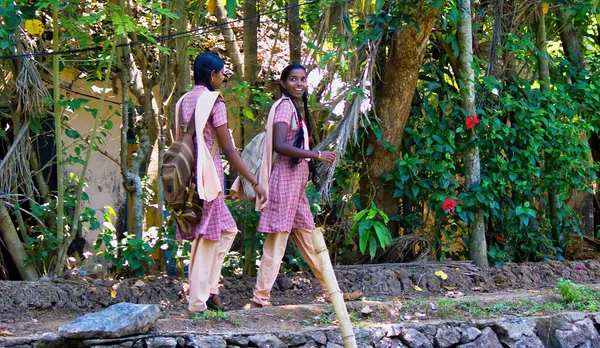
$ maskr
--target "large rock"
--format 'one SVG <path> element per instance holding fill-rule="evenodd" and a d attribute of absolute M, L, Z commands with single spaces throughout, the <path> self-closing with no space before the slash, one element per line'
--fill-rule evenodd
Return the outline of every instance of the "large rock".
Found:
<path fill-rule="evenodd" d="M 499 321 L 492 326 L 492 327 L 501 342 L 506 345 L 512 347 L 525 345 L 532 348 L 543 348 L 544 346 L 541 341 L 536 335 L 535 328 L 536 324 L 534 318 L 528 318 L 524 319 L 520 318 L 510 318 Z"/>
<path fill-rule="evenodd" d="M 307 340 L 305 336 L 302 332 L 298 333 L 286 332 L 278 335 L 278 338 L 285 344 L 289 346 L 299 346 L 307 343 Z"/>
<path fill-rule="evenodd" d="M 594 327 L 592 319 L 586 318 L 585 313 L 565 313 L 552 316 L 539 318 L 536 324 L 538 335 L 542 340 L 545 347 L 575 347 L 580 345 L 586 347 L 600 347 L 600 336 Z"/>
<path fill-rule="evenodd" d="M 115 338 L 148 332 L 154 325 L 160 316 L 160 308 L 156 305 L 143 305 L 128 303 L 120 303 L 109 307 L 102 311 L 85 315 L 76 319 L 70 323 L 59 327 L 58 334 L 63 337 L 68 339 L 105 338 Z"/>
<path fill-rule="evenodd" d="M 413 328 L 410 328 L 402 330 L 401 337 L 402 342 L 411 348 L 433 348 L 433 346 L 424 334 Z"/>
<path fill-rule="evenodd" d="M 388 337 L 384 337 L 374 345 L 374 348 L 406 348 L 406 346 L 398 339 L 392 339 Z"/>
<path fill-rule="evenodd" d="M 474 327 L 468 326 L 470 327 L 463 327 L 461 330 L 461 334 L 460 343 L 468 343 L 473 341 L 478 338 L 481 333 L 482 332 L 478 329 Z"/>
<path fill-rule="evenodd" d="M 185 347 L 198 348 L 226 348 L 227 344 L 221 337 L 211 336 L 190 336 L 187 341 Z"/>
<path fill-rule="evenodd" d="M 249 337 L 249 341 L 259 348 L 288 348 L 285 344 L 275 336 L 270 334 L 262 334 L 260 335 L 256 335 Z"/>
<path fill-rule="evenodd" d="M 315 330 L 311 331 L 305 332 L 306 337 L 312 340 L 319 345 L 326 345 L 327 341 L 327 338 L 325 334 L 321 331 L 317 330 Z"/>
<path fill-rule="evenodd" d="M 154 338 L 150 338 L 145 340 L 147 347 L 148 348 L 175 348 L 177 345 L 177 339 L 172 337 L 156 337 Z"/>
<path fill-rule="evenodd" d="M 61 337 L 54 333 L 45 333 L 40 336 L 38 340 L 34 345 L 35 348 L 54 348 L 65 347 L 67 344 L 65 338 Z"/>
<path fill-rule="evenodd" d="M 596 330 L 591 319 L 587 318 L 581 321 L 575 322 L 571 330 L 557 330 L 555 333 L 556 342 L 560 348 L 575 347 L 579 346 L 593 348 L 600 348 L 600 336 Z"/>
<path fill-rule="evenodd" d="M 503 347 L 499 340 L 497 336 L 491 328 L 488 327 L 484 329 L 476 340 L 470 343 L 464 344 L 457 346 L 460 348 L 479 348 L 483 347 L 488 348 L 503 348 Z"/>
<path fill-rule="evenodd" d="M 461 334 L 458 329 L 450 326 L 445 325 L 439 327 L 435 335 L 434 340 L 436 347 L 445 348 L 452 346 L 460 342 Z"/>

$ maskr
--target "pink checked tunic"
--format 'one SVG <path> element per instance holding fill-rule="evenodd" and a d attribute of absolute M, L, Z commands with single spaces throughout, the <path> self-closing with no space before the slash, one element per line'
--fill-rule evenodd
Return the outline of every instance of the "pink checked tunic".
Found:
<path fill-rule="evenodd" d="M 277 154 L 269 179 L 268 205 L 262 209 L 259 222 L 258 231 L 262 233 L 290 232 L 295 228 L 310 230 L 315 228 L 314 221 L 306 194 L 306 188 L 309 177 L 309 171 L 308 162 L 303 159 L 292 169 L 291 162 L 292 158 Z M 286 143 L 293 144 L 300 127 L 295 130 L 291 130 L 291 121 L 295 114 L 295 106 L 290 102 L 284 101 L 276 108 L 273 123 L 283 122 L 289 125 Z"/>
<path fill-rule="evenodd" d="M 223 194 L 220 194 L 214 201 L 204 202 L 203 207 L 207 213 L 203 216 L 200 224 L 193 228 L 192 232 L 193 236 L 181 235 L 179 230 L 177 230 L 178 238 L 188 239 L 194 239 L 200 236 L 205 239 L 210 240 L 221 240 L 221 232 L 233 231 L 237 231 L 237 226 L 225 203 Z M 203 132 L 204 140 L 208 149 L 212 152 L 213 144 L 216 138 L 216 128 L 227 123 L 227 115 L 225 103 L 223 99 L 219 97 L 213 107 Z M 187 125 L 191 118 L 196 107 L 197 100 L 201 93 L 207 90 L 206 86 L 196 85 L 186 97 L 181 104 L 182 124 Z M 223 164 L 221 158 L 220 146 L 216 147 L 213 159 L 218 176 L 221 181 L 221 187 L 224 188 L 224 179 Z M 198 152 L 196 147 L 196 156 Z"/>

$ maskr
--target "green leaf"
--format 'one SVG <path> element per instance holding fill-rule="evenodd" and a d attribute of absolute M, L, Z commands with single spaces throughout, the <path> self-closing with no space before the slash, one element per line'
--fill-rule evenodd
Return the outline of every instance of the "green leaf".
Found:
<path fill-rule="evenodd" d="M 226 7 L 227 13 L 229 18 L 233 18 L 236 16 L 236 12 L 237 2 L 236 0 L 226 0 Z M 219 1 L 221 0 L 216 0 Z"/>
<path fill-rule="evenodd" d="M 346 26 L 346 27 L 352 36 L 353 31 L 349 16 L 344 16 L 343 19 Z"/>
<path fill-rule="evenodd" d="M 367 220 L 371 220 L 376 216 L 378 212 L 377 210 L 372 208 L 368 210 L 368 214 L 366 218 Z"/>
<path fill-rule="evenodd" d="M 87 104 L 90 100 L 83 98 L 72 98 L 74 99 L 66 100 L 62 100 L 57 103 L 60 105 L 69 108 L 74 111 L 80 109 L 83 104 Z"/>
<path fill-rule="evenodd" d="M 366 250 L 367 245 L 367 241 L 368 241 L 370 236 L 370 232 L 369 230 L 365 230 L 362 234 L 360 232 L 359 235 L 359 247 L 362 254 L 364 254 Z"/>
<path fill-rule="evenodd" d="M 382 138 L 382 130 L 378 127 L 374 127 L 373 131 L 377 139 L 381 140 Z"/>
<path fill-rule="evenodd" d="M 243 111 L 243 116 L 252 121 L 256 120 L 255 119 L 255 116 L 252 111 L 252 110 L 248 108 L 244 108 Z"/>
<path fill-rule="evenodd" d="M 91 230 L 95 230 L 99 229 L 101 225 L 98 220 L 94 219 L 93 221 L 90 221 L 90 228 Z"/>
<path fill-rule="evenodd" d="M 412 187 L 411 185 L 411 190 L 414 198 L 416 198 L 418 195 L 419 191 L 419 187 L 414 185 Z"/>
<path fill-rule="evenodd" d="M 370 236 L 369 240 L 370 250 L 370 255 L 372 261 L 374 257 L 375 257 L 377 249 L 377 242 L 374 236 Z"/>
<path fill-rule="evenodd" d="M 381 216 L 384 221 L 385 225 L 386 224 L 388 223 L 390 219 L 387 214 L 383 211 L 382 210 L 378 210 L 379 215 Z"/>
<path fill-rule="evenodd" d="M 4 15 L 4 29 L 12 33 L 15 29 L 19 27 L 21 20 L 20 16 L 15 12 L 7 15 Z"/>
<path fill-rule="evenodd" d="M 66 130 L 65 128 L 65 134 L 70 138 L 75 139 L 79 139 L 80 135 L 76 130 L 71 129 L 67 128 Z"/>
<path fill-rule="evenodd" d="M 354 222 L 358 222 L 358 221 L 362 220 L 362 218 L 370 211 L 367 209 L 365 209 L 356 214 L 356 216 L 354 218 Z"/>
<path fill-rule="evenodd" d="M 384 250 L 389 244 L 387 243 L 391 241 L 391 235 L 388 229 L 384 225 L 379 222 L 375 223 L 374 228 L 378 238 L 381 245 Z"/>
<path fill-rule="evenodd" d="M 368 156 L 372 154 L 374 150 L 374 148 L 372 144 L 368 144 L 366 151 L 366 156 Z"/>

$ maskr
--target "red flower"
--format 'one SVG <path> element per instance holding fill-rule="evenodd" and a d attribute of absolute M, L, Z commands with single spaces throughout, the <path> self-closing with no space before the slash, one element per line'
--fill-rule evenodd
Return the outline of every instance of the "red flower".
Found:
<path fill-rule="evenodd" d="M 504 242 L 504 240 L 503 236 L 499 235 L 496 235 L 496 240 L 499 242 Z"/>
<path fill-rule="evenodd" d="M 442 209 L 446 211 L 446 213 L 454 211 L 456 206 L 456 201 L 452 199 L 447 199 L 443 202 L 442 207 Z"/>
<path fill-rule="evenodd" d="M 479 124 L 479 120 L 477 116 L 475 115 L 471 115 L 470 117 L 466 119 L 466 128 L 467 130 L 471 130 L 476 126 L 474 125 Z"/>

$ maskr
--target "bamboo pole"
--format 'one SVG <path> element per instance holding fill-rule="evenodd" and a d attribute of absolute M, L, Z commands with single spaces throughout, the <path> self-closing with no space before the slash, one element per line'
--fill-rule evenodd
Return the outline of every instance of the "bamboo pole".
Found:
<path fill-rule="evenodd" d="M 62 242 L 64 235 L 64 184 L 63 162 L 62 131 L 62 114 L 60 104 L 59 106 L 60 96 L 59 65 L 59 57 L 56 53 L 53 57 L 53 102 L 55 125 L 56 166 L 57 174 L 57 210 L 56 214 L 57 218 L 56 227 L 57 238 L 59 242 Z M 59 52 L 59 28 L 58 17 L 59 17 L 57 5 L 53 6 L 53 52 Z"/>
<path fill-rule="evenodd" d="M 339 322 L 343 341 L 345 348 L 356 348 L 357 346 L 354 334 L 347 311 L 342 294 L 338 285 L 323 235 L 322 228 L 317 228 L 312 231 L 312 238 L 316 254 L 324 280 L 328 290 L 328 294 L 327 295 L 331 302 Z"/>

